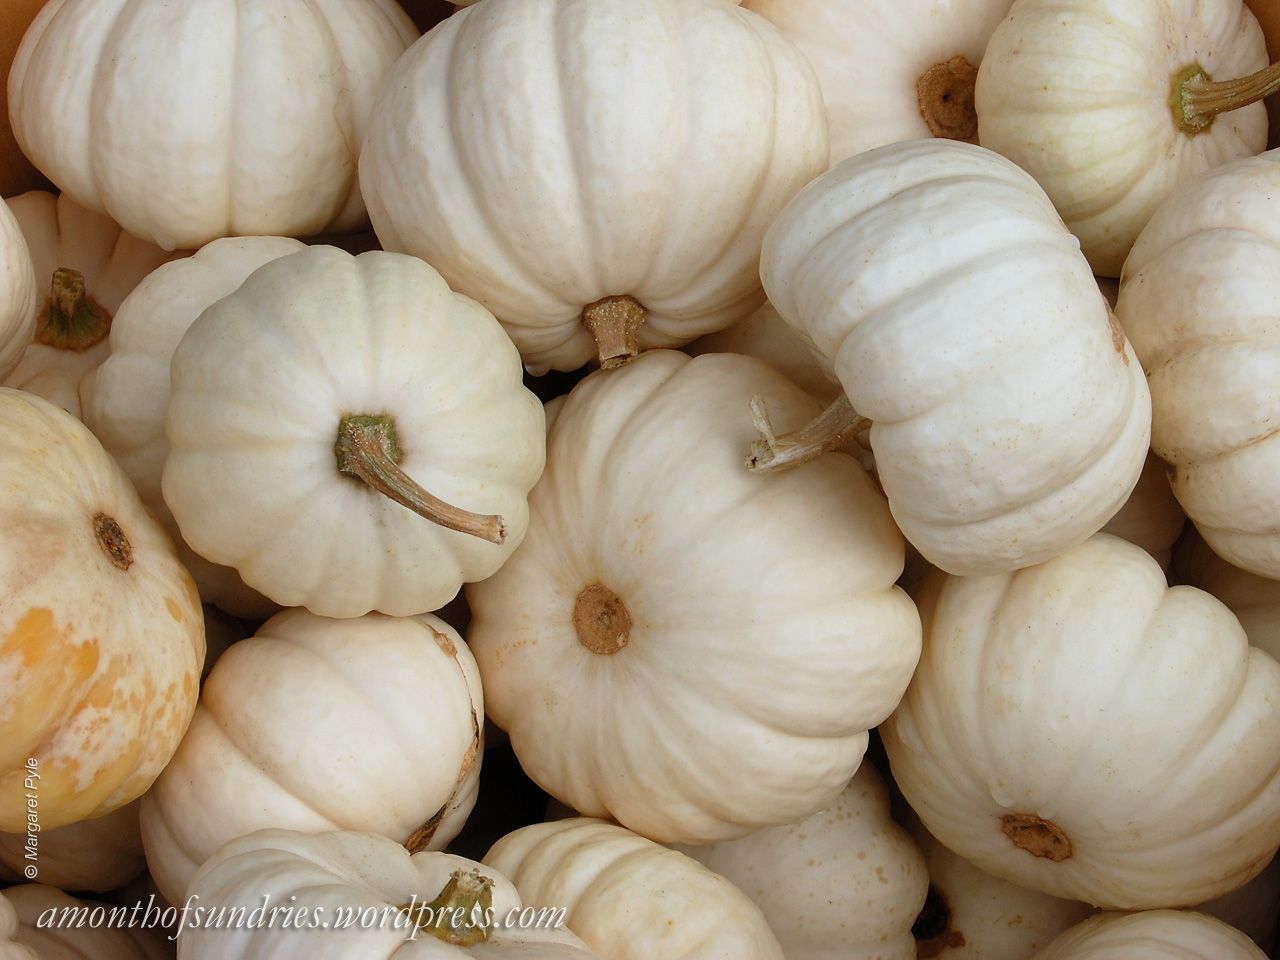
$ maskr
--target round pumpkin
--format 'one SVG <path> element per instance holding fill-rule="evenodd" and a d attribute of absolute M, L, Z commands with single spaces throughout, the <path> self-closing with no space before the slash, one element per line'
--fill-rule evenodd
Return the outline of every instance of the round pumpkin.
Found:
<path fill-rule="evenodd" d="M 901 697 L 918 657 L 919 623 L 912 602 L 893 584 L 903 568 L 903 543 L 873 482 L 854 460 L 840 453 L 780 476 L 754 476 L 742 468 L 741 451 L 751 431 L 746 405 L 753 393 L 767 396 L 784 422 L 799 423 L 817 410 L 817 403 L 758 360 L 724 353 L 693 358 L 673 351 L 653 351 L 615 371 L 598 371 L 580 383 L 557 410 L 549 433 L 547 470 L 531 495 L 531 523 L 527 539 L 497 574 L 467 588 L 472 617 L 468 639 L 481 669 L 490 718 L 506 732 L 525 772 L 548 792 L 588 816 L 609 817 L 647 837 L 664 842 L 700 843 L 737 837 L 763 826 L 793 822 L 834 804 L 867 749 L 868 730 L 887 716 Z"/>
<path fill-rule="evenodd" d="M 105 360 L 110 350 L 108 338 L 113 319 L 125 298 L 149 273 L 175 256 L 128 234 L 108 218 L 85 209 L 67 197 L 36 191 L 6 201 L 24 234 L 35 271 L 39 300 L 37 324 L 18 365 L 4 380 L 4 385 L 35 393 L 79 417 L 82 409 L 78 392 L 81 380 Z"/>
<path fill-rule="evenodd" d="M 41 398 L 0 387 L 0 471 L 4 501 L 0 522 L 0 680 L 6 695 L 0 709 L 0 832 L 27 833 L 29 801 L 42 831 L 109 813 L 141 795 L 171 758 L 192 717 L 205 648 L 202 613 L 195 587 L 160 525 L 147 513 L 123 472 L 79 421 Z"/>
<path fill-rule="evenodd" d="M 766 18 L 797 44 L 814 68 L 821 85 L 829 123 L 831 165 L 875 147 L 910 139 L 937 137 L 976 142 L 978 129 L 973 97 L 978 68 L 991 33 L 1009 10 L 1012 0 L 745 0 L 744 7 Z"/>
<path fill-rule="evenodd" d="M 1047 947 L 1034 955 L 1031 960 L 1168 960 L 1175 957 L 1179 960 L 1266 960 L 1266 955 L 1242 933 L 1220 921 L 1200 913 L 1172 910 L 1159 910 L 1132 914 L 1108 914 L 1089 919 L 1063 933 Z"/>
<path fill-rule="evenodd" d="M 31 953 L 10 954 L 5 952 L 3 915 L 8 911 L 0 904 L 0 960 L 86 960 L 171 960 L 174 948 L 162 936 L 140 924 L 93 924 L 76 918 L 89 917 L 109 918 L 114 908 L 107 904 L 77 899 L 54 887 L 38 884 L 28 884 L 3 890 L 0 900 L 6 901 L 17 924 L 12 940 Z"/>
<path fill-rule="evenodd" d="M 928 562 L 959 576 L 997 573 L 1047 560 L 1096 532 L 1123 505 L 1138 479 L 1149 445 L 1150 403 L 1144 375 L 1076 245 L 1041 189 L 1027 174 L 990 150 L 936 138 L 889 145 L 850 158 L 805 188 L 769 228 L 760 270 L 773 306 L 831 361 L 845 393 L 816 424 L 793 436 L 777 434 L 766 409 L 755 408 L 762 439 L 753 445 L 751 465 L 758 470 L 787 469 L 862 431 L 868 432 L 882 486 L 898 526 Z"/>
<path fill-rule="evenodd" d="M 85 422 L 130 476 L 146 506 L 168 527 L 205 600 L 234 614 L 251 618 L 269 616 L 278 608 L 242 582 L 236 570 L 210 563 L 186 546 L 161 491 L 161 478 L 169 447 L 165 434 L 172 354 L 192 323 L 207 307 L 235 291 L 253 271 L 271 260 L 306 249 L 301 242 L 276 236 L 216 239 L 189 258 L 164 265 L 147 276 L 118 308 L 109 341 L 110 355 L 79 386 Z"/>
<path fill-rule="evenodd" d="M 1215 552 L 1230 563 L 1266 577 L 1280 578 L 1280 509 L 1275 501 L 1280 439 L 1274 420 L 1280 394 L 1275 387 L 1280 369 L 1280 336 L 1272 322 L 1280 281 L 1280 150 L 1217 168 L 1186 184 L 1152 218 L 1127 261 L 1116 311 L 1148 373 L 1153 405 L 1152 449 L 1171 466 L 1171 487 L 1186 513 Z"/>
<path fill-rule="evenodd" d="M 602 957 L 617 960 L 783 960 L 783 951 L 758 907 L 730 882 L 687 856 L 643 838 L 619 826 L 593 818 L 575 818 L 523 827 L 497 840 L 482 861 L 510 878 L 527 905 L 566 908 L 566 925 Z"/>
<path fill-rule="evenodd" d="M 0 378 L 6 377 L 18 364 L 35 330 L 37 294 L 35 274 L 29 251 L 19 224 L 7 206 L 0 203 Z"/>
<path fill-rule="evenodd" d="M 195 0 L 140 0 L 124 5 L 93 0 L 50 0 L 25 35 L 9 75 L 9 117 L 21 148 L 60 189 L 82 205 L 111 217 L 129 232 L 169 250 L 196 248 L 215 238 L 233 235 L 313 235 L 357 229 L 366 219 L 356 179 L 356 159 L 376 90 L 389 66 L 417 36 L 417 30 L 395 0 L 347 0 L 319 5 L 303 0 L 273 0 L 268 8 L 243 0 L 211 5 Z"/>
<path fill-rule="evenodd" d="M 872 765 L 863 764 L 834 805 L 797 823 L 762 829 L 742 838 L 704 846 L 676 848 L 734 884 L 759 907 L 789 960 L 917 960 L 916 945 L 911 929 L 924 904 L 929 881 L 924 860 L 910 836 L 889 817 L 889 792 Z"/>
<path fill-rule="evenodd" d="M 761 305 L 757 260 L 764 231 L 791 195 L 826 166 L 828 149 L 821 91 L 801 53 L 765 20 L 724 0 L 599 0 L 584 4 L 545 0 L 499 0 L 468 6 L 441 23 L 395 65 L 380 93 L 360 162 L 361 185 L 375 229 L 385 249 L 415 254 L 435 266 L 455 289 L 480 301 L 502 321 L 530 368 L 572 371 L 596 357 L 606 366 L 623 362 L 641 348 L 679 345 L 729 325 Z"/>
<path fill-rule="evenodd" d="M 933 575 L 915 594 L 925 628 L 924 656 L 900 707 L 881 729 L 897 783 L 929 831 L 950 849 L 982 869 L 1025 887 L 1109 908 L 1138 909 L 1199 903 L 1239 887 L 1262 869 L 1280 845 L 1280 663 L 1249 644 L 1235 616 L 1211 595 L 1190 587 L 1168 587 L 1159 565 L 1141 548 L 1101 533 L 1046 564 L 1000 576 L 961 578 Z"/>
<path fill-rule="evenodd" d="M 539 911 L 527 911 L 511 882 L 493 867 L 442 852 L 410 852 L 381 836 L 364 832 L 333 832 L 311 835 L 284 830 L 263 830 L 227 843 L 205 862 L 191 884 L 192 895 L 212 910 L 250 912 L 267 898 L 270 905 L 295 907 L 297 921 L 217 929 L 191 926 L 180 934 L 183 960 L 246 960 L 265 957 L 280 960 L 325 956 L 383 960 L 418 957 L 434 960 L 598 960 L 572 932 L 538 919 Z"/>
<path fill-rule="evenodd" d="M 1116 278 L 1139 232 L 1176 185 L 1199 172 L 1266 149 L 1267 116 L 1257 88 L 1268 63 L 1262 31 L 1240 0 L 1204 0 L 1191 4 L 1172 4 L 1164 0 L 1020 0 L 990 38 L 977 78 L 976 102 L 980 143 L 1007 156 L 1034 176 L 1048 194 L 1098 274 Z"/>
<path fill-rule="evenodd" d="M 170 450 L 163 469 L 162 492 L 188 545 L 210 561 L 235 568 L 246 583 L 282 606 L 304 606 L 320 616 L 353 617 L 374 610 L 401 617 L 440 608 L 454 597 L 463 583 L 492 575 L 522 540 L 528 517 L 526 495 L 542 471 L 545 451 L 544 419 L 539 402 L 523 385 L 518 354 L 495 320 L 477 303 L 452 292 L 434 269 L 414 257 L 377 251 L 354 257 L 333 247 L 312 247 L 261 266 L 238 290 L 202 312 L 174 352 L 166 427 Z"/>
<path fill-rule="evenodd" d="M 142 814 L 143 839 L 152 876 L 169 902 L 182 903 L 195 870 L 224 843 L 259 829 L 276 828 L 314 833 L 358 827 L 405 843 L 413 849 L 440 849 L 460 830 L 475 802 L 482 748 L 483 695 L 473 658 L 454 630 L 436 617 L 392 618 L 376 614 L 352 620 L 329 620 L 295 608 L 272 617 L 255 635 L 228 648 L 207 678 L 192 725 L 173 759 L 144 800 Z"/>

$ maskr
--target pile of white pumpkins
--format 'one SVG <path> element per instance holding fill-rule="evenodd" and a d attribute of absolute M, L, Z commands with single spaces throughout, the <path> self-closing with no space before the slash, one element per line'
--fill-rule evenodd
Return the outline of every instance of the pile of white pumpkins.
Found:
<path fill-rule="evenodd" d="M 1280 150 L 1268 154 L 1265 96 L 1280 86 L 1259 22 L 1241 0 L 477 0 L 422 34 L 395 0 L 48 0 L 27 30 L 8 74 L 8 117 L 20 148 L 55 188 L 0 203 L 0 878 L 0 958 L 526 958 L 530 960 L 1257 960 L 1273 948 L 1280 911 L 1280 591 Z M 500 813 L 511 790 L 480 779 L 487 737 L 553 800 L 542 822 L 515 825 L 478 862 L 447 851 L 478 803 Z M 126 923 L 49 924 L 79 898 L 210 910 Z M 309 910 L 312 921 L 246 919 L 262 903 Z M 378 924 L 331 924 L 342 907 L 382 911 Z M 563 908 L 564 924 L 536 924 L 516 908 Z"/>

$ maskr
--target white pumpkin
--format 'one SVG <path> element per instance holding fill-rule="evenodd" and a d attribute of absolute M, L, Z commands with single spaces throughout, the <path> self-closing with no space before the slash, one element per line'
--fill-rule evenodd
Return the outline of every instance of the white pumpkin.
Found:
<path fill-rule="evenodd" d="M 1261 28 L 1240 0 L 1199 0 L 1193 3 L 1171 3 L 1166 0 L 1020 0 L 990 38 L 977 78 L 976 102 L 980 143 L 1010 158 L 1033 175 L 1049 195 L 1098 275 L 1117 277 L 1133 242 L 1155 210 L 1179 183 L 1201 171 L 1265 149 L 1267 138 L 1267 110 L 1249 92 L 1261 77 L 1230 83 L 1267 67 L 1267 57 Z"/>
<path fill-rule="evenodd" d="M 322 616 L 353 617 L 372 610 L 406 616 L 440 608 L 454 597 L 463 583 L 492 575 L 523 538 L 527 521 L 526 495 L 544 467 L 545 433 L 541 404 L 523 385 L 518 354 L 496 321 L 477 303 L 452 292 L 432 267 L 412 257 L 377 251 L 354 257 L 333 247 L 312 247 L 261 266 L 236 292 L 207 308 L 183 338 L 173 357 L 166 427 L 170 450 L 162 475 L 162 493 L 187 543 L 207 560 L 235 568 L 246 583 L 283 606 L 304 606 Z"/>
<path fill-rule="evenodd" d="M 13 940 L 30 950 L 30 954 L 15 953 L 12 960 L 23 960 L 26 956 L 47 960 L 172 960 L 174 953 L 173 944 L 139 923 L 130 925 L 127 921 L 133 910 L 75 898 L 53 887 L 37 884 L 28 884 L 4 890 L 0 897 L 8 901 L 18 922 Z M 0 920 L 0 959 L 11 960 L 11 955 L 4 953 L 3 919 Z M 139 920 L 145 916 L 145 910 L 139 909 L 136 914 Z M 97 924 L 89 922 L 88 918 L 97 918 Z M 113 916 L 117 918 L 114 923 L 107 922 Z M 6 912 L 0 906 L 0 918 Z"/>
<path fill-rule="evenodd" d="M 356 229 L 366 220 L 356 176 L 356 161 L 376 89 L 388 67 L 418 35 L 415 27 L 395 0 L 337 0 L 316 5 L 306 0 L 274 0 L 267 6 L 243 0 L 211 5 L 193 0 L 51 0 L 31 24 L 15 57 L 8 82 L 9 118 L 22 151 L 66 194 L 84 206 L 109 215 L 131 233 L 170 250 L 196 248 L 213 239 L 233 235 L 312 235 Z"/>
<path fill-rule="evenodd" d="M 1192 533 L 1180 544 L 1174 566 L 1183 582 L 1206 591 L 1224 603 L 1238 618 L 1251 643 L 1280 660 L 1280 581 L 1265 578 L 1231 565 L 1216 555 L 1201 538 Z"/>
<path fill-rule="evenodd" d="M 28 859 L 27 834 L 0 833 L 0 882 L 21 883 L 23 877 L 63 889 L 82 891 L 109 891 L 123 886 L 143 871 L 145 863 L 139 826 L 139 803 L 135 801 L 101 817 L 82 821 L 39 833 L 34 859 Z"/>
<path fill-rule="evenodd" d="M 730 882 L 687 856 L 643 838 L 619 826 L 596 819 L 577 818 L 523 827 L 499 839 L 482 860 L 511 879 L 526 904 L 566 908 L 567 927 L 607 960 L 783 960 L 783 951 L 758 907 Z"/>
<path fill-rule="evenodd" d="M 443 852 L 410 852 L 381 836 L 362 832 L 333 832 L 311 835 L 284 830 L 264 830 L 227 843 L 203 865 L 191 884 L 192 895 L 211 910 L 252 912 L 266 901 L 275 908 L 294 907 L 292 921 L 217 929 L 193 926 L 182 931 L 178 947 L 182 960 L 288 960 L 320 957 L 384 960 L 418 958 L 442 960 L 599 960 L 569 931 L 547 922 L 557 918 L 524 908 L 513 884 L 495 868 Z"/>
<path fill-rule="evenodd" d="M 780 477 L 755 476 L 742 469 L 741 450 L 751 431 L 746 405 L 753 393 L 767 396 L 784 422 L 802 422 L 818 404 L 758 360 L 724 353 L 691 358 L 673 351 L 654 351 L 615 371 L 598 371 L 578 385 L 559 409 L 550 430 L 547 471 L 531 495 L 531 522 L 527 540 L 498 574 L 467 589 L 472 616 L 468 638 L 481 669 L 490 718 L 506 732 L 525 772 L 548 792 L 588 816 L 607 817 L 661 842 L 701 843 L 740 836 L 762 826 L 793 822 L 833 804 L 860 763 L 871 728 L 888 715 L 900 698 L 919 654 L 919 623 L 912 603 L 893 583 L 903 569 L 903 543 L 871 478 L 849 457 L 837 454 Z"/>
<path fill-rule="evenodd" d="M 911 929 L 924 904 L 930 880 L 922 857 L 911 837 L 890 818 L 888 789 L 872 765 L 864 763 L 834 805 L 797 823 L 763 829 L 745 837 L 705 846 L 676 848 L 736 885 L 758 906 L 779 941 L 788 960 L 916 960 L 916 944 Z"/>
<path fill-rule="evenodd" d="M 175 757 L 143 800 L 142 836 L 152 877 L 167 900 L 182 904 L 196 869 L 224 843 L 259 829 L 278 828 L 314 833 L 355 828 L 385 835 L 414 849 L 441 849 L 461 828 L 475 803 L 482 749 L 483 696 L 473 658 L 454 630 L 432 615 L 400 620 L 376 614 L 353 620 L 328 620 L 296 608 L 273 617 L 251 638 L 239 642 L 226 651 L 206 680 L 195 718 Z"/>
<path fill-rule="evenodd" d="M 1153 403 L 1152 448 L 1172 466 L 1171 487 L 1186 513 L 1215 552 L 1230 563 L 1263 576 L 1280 579 L 1280 502 L 1277 498 L 1280 440 L 1276 422 L 1280 337 L 1273 322 L 1280 281 L 1280 149 L 1212 170 L 1179 189 L 1150 220 L 1127 261 L 1116 311 L 1148 373 Z"/>
<path fill-rule="evenodd" d="M 904 140 L 935 137 L 977 142 L 977 120 L 974 107 L 974 84 L 989 36 L 1011 7 L 1012 0 L 745 0 L 744 6 L 769 20 L 798 45 L 815 69 L 822 88 L 829 124 L 831 165 L 868 149 Z"/>
<path fill-rule="evenodd" d="M 30 948 L 18 943 L 13 938 L 19 933 L 19 922 L 16 912 L 4 893 L 0 891 L 0 960 L 41 960 Z"/>
<path fill-rule="evenodd" d="M 360 162 L 361 185 L 376 232 L 385 248 L 415 254 L 435 266 L 455 289 L 480 301 L 503 322 L 530 368 L 572 370 L 598 357 L 605 366 L 624 362 L 640 348 L 680 345 L 731 324 L 761 305 L 757 260 L 764 231 L 789 197 L 826 166 L 828 149 L 821 91 L 801 53 L 765 20 L 724 0 L 498 0 L 468 7 L 438 25 L 394 66 L 379 97 Z"/>
<path fill-rule="evenodd" d="M 1168 588 L 1159 565 L 1141 548 L 1102 533 L 1048 563 L 1002 576 L 963 578 L 934 576 L 915 595 L 925 626 L 924 655 L 902 704 L 881 730 L 897 783 L 932 835 L 983 870 L 1032 889 L 1109 908 L 1132 909 L 1193 904 L 1227 893 L 1261 871 L 1280 845 L 1280 663 L 1249 644 L 1235 616 L 1212 596 L 1190 587 Z"/>
<path fill-rule="evenodd" d="M 80 207 L 67 196 L 34 191 L 5 201 L 26 238 L 40 295 L 37 324 L 17 367 L 3 379 L 3 384 L 37 394 L 78 416 L 82 415 L 78 391 L 81 380 L 105 359 L 109 352 L 108 334 L 123 300 L 145 276 L 175 256 L 128 234 L 108 218 Z"/>
<path fill-rule="evenodd" d="M 756 408 L 763 439 L 753 446 L 752 466 L 778 470 L 811 457 L 869 425 L 870 442 L 893 516 L 909 541 L 934 565 L 960 576 L 997 573 L 1047 560 L 1096 532 L 1122 506 L 1138 479 L 1149 441 L 1150 405 L 1145 378 L 1076 245 L 1042 191 L 1026 173 L 992 152 L 954 140 L 916 140 L 880 148 L 846 160 L 802 191 L 771 227 L 765 242 L 760 271 L 775 309 L 830 358 L 846 393 L 814 427 L 792 437 L 776 436 L 765 412 Z"/>
<path fill-rule="evenodd" d="M 1156 456 L 1149 454 L 1130 498 L 1103 527 L 1101 532 L 1112 534 L 1140 546 L 1153 556 L 1164 569 L 1168 570 L 1172 558 L 1173 548 L 1183 529 L 1186 519 L 1170 487 L 1166 465 Z"/>
<path fill-rule="evenodd" d="M 143 501 L 174 535 L 204 600 L 251 619 L 271 615 L 277 607 L 243 584 L 235 570 L 214 565 L 186 547 L 161 493 L 161 476 L 169 448 L 165 433 L 165 416 L 169 400 L 170 366 L 173 353 L 190 326 L 205 309 L 236 290 L 253 271 L 269 261 L 306 249 L 302 242 L 277 236 L 216 239 L 191 257 L 164 265 L 150 274 L 119 307 L 110 333 L 110 355 L 80 386 L 84 420 L 130 476 Z"/>
<path fill-rule="evenodd" d="M 981 870 L 939 843 L 913 816 L 906 823 L 925 860 L 929 880 L 928 898 L 913 928 L 919 960 L 1024 960 L 1064 931 L 1097 911 L 1091 906 L 1021 887 Z"/>
<path fill-rule="evenodd" d="M 1084 921 L 1056 938 L 1048 947 L 1035 954 L 1030 960 L 1189 960 L 1266 960 L 1266 955 L 1241 932 L 1211 917 L 1199 913 L 1171 910 L 1159 910 L 1133 914 L 1106 914 Z"/>
<path fill-rule="evenodd" d="M 37 306 L 37 288 L 33 264 L 20 226 L 7 205 L 0 204 L 0 379 L 8 376 L 25 352 L 35 330 Z"/>

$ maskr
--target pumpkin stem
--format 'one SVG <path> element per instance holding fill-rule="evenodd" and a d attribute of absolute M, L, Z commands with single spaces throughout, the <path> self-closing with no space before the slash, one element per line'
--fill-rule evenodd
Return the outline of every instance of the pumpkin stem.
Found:
<path fill-rule="evenodd" d="M 341 473 L 358 478 L 371 488 L 438 525 L 497 544 L 503 543 L 507 535 L 502 516 L 476 514 L 444 502 L 423 489 L 398 466 L 401 456 L 393 419 L 389 416 L 347 415 L 340 421 L 335 448 L 338 469 Z"/>
<path fill-rule="evenodd" d="M 583 323 L 596 341 L 600 364 L 603 369 L 611 369 L 627 363 L 638 354 L 638 331 L 647 318 L 647 309 L 632 296 L 610 296 L 597 301 L 585 307 L 582 312 Z"/>
<path fill-rule="evenodd" d="M 1244 107 L 1280 90 L 1280 63 L 1273 64 L 1246 77 L 1224 81 L 1213 81 L 1199 63 L 1194 63 L 1172 77 L 1172 92 L 1170 101 L 1175 126 L 1190 137 L 1210 128 L 1217 115 Z"/>
<path fill-rule="evenodd" d="M 101 341 L 109 334 L 112 320 L 111 314 L 87 295 L 83 274 L 70 268 L 58 268 L 53 274 L 50 296 L 37 321 L 35 342 L 57 349 L 79 352 L 83 352 Z"/>
<path fill-rule="evenodd" d="M 399 907 L 414 923 L 419 931 L 423 931 L 448 944 L 469 947 L 490 940 L 493 919 L 492 906 L 492 894 L 493 880 L 475 870 L 469 871 L 458 870 L 453 872 L 441 893 L 429 903 L 410 902 Z"/>
<path fill-rule="evenodd" d="M 747 460 L 747 469 L 763 473 L 784 471 L 803 464 L 843 445 L 854 437 L 870 428 L 872 422 L 856 412 L 847 397 L 842 395 L 813 420 L 798 430 L 779 436 L 774 433 L 764 399 L 758 396 L 751 398 L 751 410 L 753 423 L 761 436 L 751 444 L 751 455 Z"/>
<path fill-rule="evenodd" d="M 934 137 L 977 143 L 978 123 L 975 104 L 975 90 L 978 71 L 965 56 L 956 56 L 932 66 L 919 77 L 916 85 L 918 109 Z"/>

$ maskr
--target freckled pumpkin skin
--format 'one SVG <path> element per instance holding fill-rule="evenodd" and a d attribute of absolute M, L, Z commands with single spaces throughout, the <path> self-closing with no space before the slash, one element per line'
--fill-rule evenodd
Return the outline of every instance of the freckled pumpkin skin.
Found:
<path fill-rule="evenodd" d="M 0 387 L 0 691 L 0 832 L 27 832 L 28 793 L 33 793 L 42 831 L 107 813 L 143 794 L 173 754 L 194 712 L 205 647 L 202 609 L 191 578 L 178 561 L 168 537 L 141 504 L 128 480 L 84 426 L 60 408 L 21 391 Z M 39 778 L 33 791 L 24 786 L 28 758 L 36 759 Z"/>

